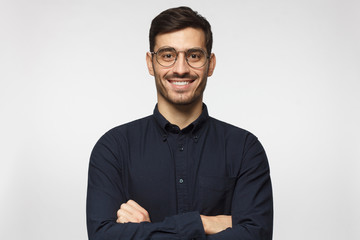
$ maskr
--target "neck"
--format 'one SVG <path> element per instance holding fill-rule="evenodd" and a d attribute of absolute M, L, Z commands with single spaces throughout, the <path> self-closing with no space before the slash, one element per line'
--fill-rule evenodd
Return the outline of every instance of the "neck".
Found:
<path fill-rule="evenodd" d="M 201 115 L 202 109 L 202 99 L 199 100 L 201 101 L 196 101 L 193 103 L 185 105 L 176 105 L 166 102 L 162 101 L 158 101 L 158 109 L 161 114 L 171 123 L 176 125 L 181 129 L 185 128 L 186 127 L 194 121 Z"/>

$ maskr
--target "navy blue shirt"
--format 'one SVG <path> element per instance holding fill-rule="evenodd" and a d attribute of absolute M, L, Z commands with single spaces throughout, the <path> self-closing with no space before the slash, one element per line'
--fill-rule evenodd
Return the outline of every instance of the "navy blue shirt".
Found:
<path fill-rule="evenodd" d="M 198 119 L 182 130 L 169 122 L 161 115 L 156 106 L 153 115 L 113 128 L 100 138 L 92 151 L 89 167 L 87 202 L 87 221 L 88 235 L 90 240 L 151 239 L 225 239 L 272 240 L 273 210 L 272 193 L 268 162 L 264 149 L 256 137 L 247 131 L 210 117 L 204 103 L 202 113 Z M 122 203 L 126 202 L 130 199 L 134 200 L 149 212 L 151 222 L 116 224 L 117 211 Z M 231 215 L 233 227 L 213 235 L 205 235 L 200 215 Z"/>

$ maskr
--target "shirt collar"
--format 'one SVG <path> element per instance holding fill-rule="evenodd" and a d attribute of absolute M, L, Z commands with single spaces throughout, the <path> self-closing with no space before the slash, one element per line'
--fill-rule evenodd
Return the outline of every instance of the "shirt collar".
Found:
<path fill-rule="evenodd" d="M 204 103 L 203 103 L 201 115 L 193 122 L 183 130 L 187 129 L 191 129 L 193 133 L 200 129 L 201 127 L 206 121 L 209 117 L 209 116 L 206 104 Z M 164 131 L 165 132 L 167 132 L 168 126 L 172 124 L 160 113 L 158 109 L 158 105 L 156 103 L 155 109 L 154 107 L 153 115 L 156 121 L 159 125 Z"/>

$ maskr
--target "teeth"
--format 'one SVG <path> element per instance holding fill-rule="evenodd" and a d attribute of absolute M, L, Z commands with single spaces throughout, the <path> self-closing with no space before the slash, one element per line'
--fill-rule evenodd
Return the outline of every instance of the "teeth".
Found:
<path fill-rule="evenodd" d="M 173 81 L 175 82 L 171 82 L 175 85 L 186 85 L 190 83 L 188 81 L 184 81 L 178 82 L 180 81 Z"/>

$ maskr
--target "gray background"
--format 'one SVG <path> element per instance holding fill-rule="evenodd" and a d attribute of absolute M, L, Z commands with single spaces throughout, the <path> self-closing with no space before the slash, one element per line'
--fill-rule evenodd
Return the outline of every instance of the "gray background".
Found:
<path fill-rule="evenodd" d="M 360 239 L 360 178 L 359 174 L 360 146 L 360 96 L 360 1 L 341 0 L 207 1 L 130 1 L 126 3 L 119 1 L 54 0 L 50 1 L 0 0 L 0 200 L 0 239 L 69 240 L 86 239 L 85 212 L 88 160 L 93 145 L 104 132 L 117 125 L 151 114 L 156 102 L 154 79 L 147 72 L 144 55 L 148 49 L 148 31 L 151 19 L 165 8 L 188 4 L 202 14 L 211 22 L 214 34 L 214 50 L 218 63 L 214 75 L 210 78 L 204 99 L 212 116 L 249 130 L 258 136 L 266 149 L 271 167 L 274 192 L 275 210 L 274 240 Z"/>

